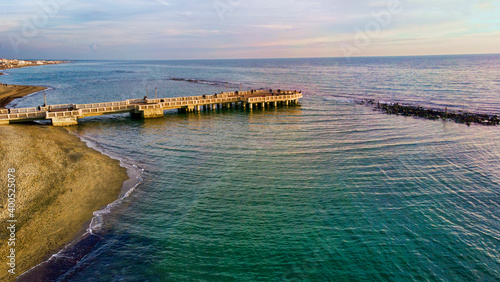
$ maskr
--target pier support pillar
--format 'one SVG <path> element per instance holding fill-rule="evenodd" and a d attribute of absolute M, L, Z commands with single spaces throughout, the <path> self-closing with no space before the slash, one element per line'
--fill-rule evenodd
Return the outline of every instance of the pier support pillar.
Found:
<path fill-rule="evenodd" d="M 78 124 L 76 115 L 72 117 L 55 117 L 51 118 L 52 125 L 57 126 L 63 126 L 76 125 Z"/>
<path fill-rule="evenodd" d="M 251 111 L 253 109 L 253 105 L 254 104 L 250 103 L 249 102 L 248 107 Z"/>
<path fill-rule="evenodd" d="M 163 117 L 164 115 L 163 110 L 160 108 L 156 108 L 154 109 L 146 109 L 140 112 L 142 118 L 152 118 Z M 180 108 L 179 110 L 181 110 Z"/>

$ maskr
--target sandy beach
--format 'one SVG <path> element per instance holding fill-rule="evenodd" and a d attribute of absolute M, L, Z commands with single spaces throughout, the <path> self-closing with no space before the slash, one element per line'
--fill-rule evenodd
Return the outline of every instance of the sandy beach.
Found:
<path fill-rule="evenodd" d="M 9 275 L 7 263 L 2 263 L 0 274 L 0 281 L 12 281 L 18 276 L 46 259 L 77 237 L 83 225 L 91 219 L 93 212 L 102 208 L 117 199 L 124 181 L 128 179 L 126 169 L 119 166 L 119 162 L 89 148 L 78 138 L 68 133 L 66 129 L 39 125 L 9 125 L 0 127 L 0 179 L 1 207 L 0 220 L 5 228 L 10 215 L 8 211 L 7 182 L 9 169 L 15 168 L 16 202 L 15 219 L 17 220 L 15 237 L 16 275 Z M 10 253 L 8 244 L 9 234 L 2 231 L 0 241 L 0 254 L 3 262 Z"/>
<path fill-rule="evenodd" d="M 5 108 L 6 105 L 15 99 L 23 97 L 33 93 L 47 89 L 48 88 L 37 86 L 12 85 L 0 84 L 0 108 Z M 43 104 L 42 100 L 40 104 Z"/>

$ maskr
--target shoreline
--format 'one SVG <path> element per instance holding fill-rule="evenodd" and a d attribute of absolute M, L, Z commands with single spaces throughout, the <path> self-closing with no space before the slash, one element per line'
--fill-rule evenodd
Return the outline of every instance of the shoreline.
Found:
<path fill-rule="evenodd" d="M 143 169 L 139 168 L 130 162 L 125 160 L 118 155 L 111 153 L 97 143 L 82 136 L 75 132 L 68 130 L 68 133 L 77 137 L 91 149 L 96 151 L 112 159 L 120 161 L 120 166 L 127 169 L 128 179 L 123 182 L 120 194 L 116 200 L 110 203 L 101 209 L 93 212 L 92 219 L 84 223 L 73 240 L 55 251 L 47 255 L 43 261 L 18 276 L 16 281 L 32 281 L 41 279 L 41 277 L 47 281 L 53 281 L 61 278 L 68 279 L 67 275 L 71 276 L 71 273 L 67 273 L 73 266 L 92 250 L 95 245 L 100 242 L 105 235 L 102 231 L 102 216 L 111 212 L 111 209 L 117 206 L 135 190 L 142 182 L 142 177 Z"/>
<path fill-rule="evenodd" d="M 21 274 L 39 265 L 82 237 L 87 231 L 84 227 L 103 211 L 118 200 L 131 176 L 130 171 L 117 160 L 91 147 L 83 140 L 63 128 L 39 125 L 10 125 L 0 127 L 0 152 L 4 157 L 0 162 L 0 170 L 5 171 L 12 167 L 16 169 L 16 233 L 16 274 L 12 275 L 7 272 L 8 266 L 3 264 L 0 280 L 12 281 Z M 1 242 L 0 251 L 1 257 L 7 257 L 10 248 L 6 242 L 7 234 L 3 233 Z M 6 209 L 2 209 L 0 217 L 4 223 L 8 215 Z M 7 195 L 7 184 L 0 188 L 2 194 Z M 2 207 L 7 207 L 7 197 L 2 197 Z"/>
<path fill-rule="evenodd" d="M 34 93 L 48 89 L 47 87 L 37 86 L 20 85 L 6 84 L 0 83 L 0 109 L 5 108 L 7 104 L 18 98 L 21 98 Z M 1 71 L 20 68 L 40 66 L 55 65 L 68 63 L 68 61 L 55 61 L 51 63 L 36 64 L 20 65 L 11 65 L 10 67 L 6 67 L 6 65 L 0 65 L 0 76 L 5 74 Z"/>
<path fill-rule="evenodd" d="M 44 63 L 38 64 L 33 62 L 36 62 L 36 60 L 34 61 L 27 61 L 32 63 L 28 64 L 20 65 L 16 64 L 14 65 L 12 64 L 8 65 L 2 64 L 4 65 L 0 65 L 0 76 L 2 70 L 6 70 L 20 68 L 31 67 L 36 66 L 55 65 L 67 63 L 70 61 L 44 61 Z M 19 60 L 9 60 L 9 61 L 13 62 L 12 61 L 16 62 Z"/>
<path fill-rule="evenodd" d="M 124 160 L 118 155 L 113 154 L 104 149 L 94 142 L 74 132 L 68 131 L 68 133 L 77 137 L 83 142 L 86 143 L 87 147 L 100 153 L 112 159 L 120 161 L 120 166 L 126 168 L 128 179 L 123 182 L 121 191 L 117 199 L 99 210 L 94 211 L 92 219 L 84 223 L 73 240 L 60 248 L 58 250 L 48 254 L 43 261 L 18 276 L 16 281 L 32 281 L 42 279 L 49 281 L 57 280 L 61 278 L 68 279 L 67 275 L 72 276 L 68 272 L 73 266 L 89 253 L 98 242 L 105 236 L 105 232 L 102 232 L 102 216 L 111 212 L 111 209 L 117 206 L 135 190 L 142 182 L 142 175 L 144 170 L 137 167 L 130 162 Z"/>
<path fill-rule="evenodd" d="M 24 97 L 44 90 L 49 89 L 47 87 L 37 86 L 18 85 L 4 84 L 0 84 L 0 109 L 4 108 L 10 103 L 16 99 Z"/>

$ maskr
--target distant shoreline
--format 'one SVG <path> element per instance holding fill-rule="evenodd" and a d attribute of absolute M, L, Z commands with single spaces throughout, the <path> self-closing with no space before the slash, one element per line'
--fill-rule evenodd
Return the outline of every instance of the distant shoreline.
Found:
<path fill-rule="evenodd" d="M 21 98 L 34 93 L 47 89 L 46 87 L 38 86 L 17 85 L 5 84 L 0 82 L 0 109 L 5 107 L 11 102 L 16 99 Z M 1 70 L 6 70 L 20 68 L 38 66 L 59 64 L 68 63 L 68 61 L 39 61 L 35 60 L 31 61 L 20 61 L 25 63 L 22 65 L 18 65 L 20 60 L 4 60 L 0 60 L 0 75 L 5 75 Z M 36 62 L 42 62 L 39 64 Z M 13 65 L 14 62 L 17 65 Z"/>
<path fill-rule="evenodd" d="M 5 70 L 19 68 L 48 65 L 54 65 L 68 63 L 68 61 L 56 61 L 34 60 L 11 60 L 1 59 L 0 62 L 0 70 Z M 2 74 L 1 71 L 0 74 Z M 19 63 L 22 62 L 24 63 Z"/>

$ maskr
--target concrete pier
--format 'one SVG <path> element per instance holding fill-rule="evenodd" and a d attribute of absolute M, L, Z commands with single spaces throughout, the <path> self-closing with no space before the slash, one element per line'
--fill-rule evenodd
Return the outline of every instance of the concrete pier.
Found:
<path fill-rule="evenodd" d="M 282 105 L 298 104 L 299 99 L 303 97 L 302 92 L 298 91 L 291 91 L 254 90 L 250 91 L 229 92 L 211 95 L 170 98 L 148 99 L 134 99 L 123 101 L 101 103 L 85 104 L 70 104 L 42 106 L 35 108 L 0 109 L 0 125 L 5 125 L 17 122 L 27 122 L 37 120 L 50 120 L 54 126 L 64 126 L 77 124 L 78 120 L 85 117 L 121 113 L 130 113 L 134 116 L 145 118 L 152 118 L 163 117 L 165 110 L 177 109 L 181 112 L 198 112 L 202 110 L 211 111 L 226 109 L 239 108 L 253 110 L 253 108 L 261 106 L 263 110 L 267 107 Z"/>
<path fill-rule="evenodd" d="M 51 118 L 52 124 L 55 126 L 63 126 L 74 125 L 78 124 L 77 117 L 75 116 L 71 116 L 73 117 L 57 117 Z"/>

